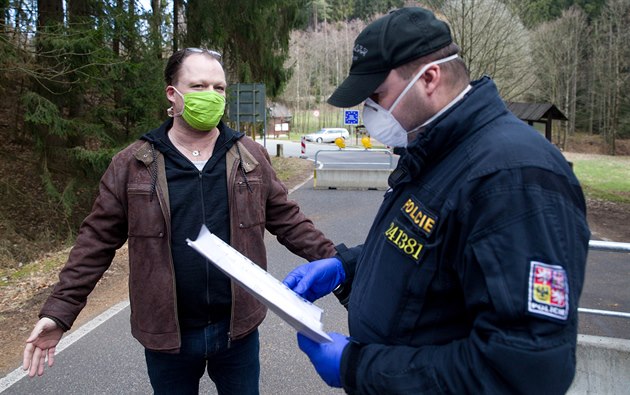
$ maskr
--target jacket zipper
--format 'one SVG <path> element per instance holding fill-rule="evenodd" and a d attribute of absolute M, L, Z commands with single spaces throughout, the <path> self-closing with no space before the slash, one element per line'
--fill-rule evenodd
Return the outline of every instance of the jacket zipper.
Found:
<path fill-rule="evenodd" d="M 236 160 L 232 165 L 232 170 L 230 176 L 228 180 L 228 208 L 230 216 L 230 238 L 234 237 L 234 229 L 232 229 L 232 221 L 233 215 L 232 211 L 234 206 L 233 201 L 233 190 L 232 186 L 235 184 L 238 167 L 238 163 Z M 234 331 L 234 323 L 235 301 L 235 287 L 233 281 L 231 281 L 231 292 L 232 296 L 230 316 L 230 320 L 229 329 L 227 335 L 228 339 L 227 348 L 230 349 L 232 342 L 232 338 Z M 226 163 L 226 169 L 229 169 L 229 164 Z M 236 164 L 237 169 L 234 169 L 234 164 Z M 236 141 L 235 145 L 239 143 Z"/>
<path fill-rule="evenodd" d="M 199 190 L 201 205 L 201 216 L 202 224 L 205 224 L 206 217 L 205 204 L 205 194 L 203 180 L 203 170 L 198 170 L 198 182 Z M 209 265 L 212 265 L 206 258 L 205 263 L 205 268 L 206 294 L 205 292 L 206 300 L 206 305 L 209 305 L 210 298 L 209 273 Z M 210 321 L 208 312 L 206 312 L 206 324 Z"/>
<path fill-rule="evenodd" d="M 177 302 L 177 291 L 173 258 L 171 252 L 169 259 L 173 286 L 174 310 L 175 324 L 177 329 L 178 343 L 181 349 L 181 329 L 179 324 Z M 168 218 L 164 217 L 167 228 L 167 233 L 165 236 L 167 240 L 169 251 L 172 251 L 171 241 L 170 237 L 171 231 L 170 212 L 170 208 L 165 206 L 165 203 L 162 198 L 161 189 L 162 189 L 160 183 L 156 183 L 156 194 L 158 201 L 159 205 L 164 208 L 163 213 L 165 212 L 168 213 Z M 151 166 L 153 164 L 149 164 L 147 167 Z M 153 160 L 157 161 L 157 157 Z M 153 146 L 151 149 L 155 149 Z"/>

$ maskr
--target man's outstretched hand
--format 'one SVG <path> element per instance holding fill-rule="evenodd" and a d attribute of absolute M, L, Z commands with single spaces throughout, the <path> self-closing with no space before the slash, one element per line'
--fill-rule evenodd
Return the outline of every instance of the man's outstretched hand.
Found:
<path fill-rule="evenodd" d="M 27 371 L 29 376 L 33 378 L 36 374 L 39 376 L 43 375 L 46 359 L 48 357 L 48 366 L 52 367 L 54 363 L 54 356 L 56 347 L 60 340 L 64 331 L 50 318 L 44 317 L 38 321 L 30 335 L 26 341 L 26 345 L 24 351 L 22 368 Z"/>

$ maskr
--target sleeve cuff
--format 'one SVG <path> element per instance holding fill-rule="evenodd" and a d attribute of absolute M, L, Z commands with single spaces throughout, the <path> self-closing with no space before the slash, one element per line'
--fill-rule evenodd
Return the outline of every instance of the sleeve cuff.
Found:
<path fill-rule="evenodd" d="M 349 394 L 354 394 L 358 392 L 357 383 L 357 370 L 359 358 L 363 345 L 350 338 L 350 341 L 343 351 L 342 356 L 340 373 L 342 385 L 345 391 Z"/>
<path fill-rule="evenodd" d="M 354 276 L 355 272 L 354 267 L 354 262 L 355 258 L 353 252 L 345 246 L 346 245 L 342 243 L 334 247 L 338 253 L 334 256 L 341 261 L 344 270 L 345 278 L 345 282 L 351 282 Z"/>
<path fill-rule="evenodd" d="M 67 332 L 70 328 L 59 320 L 58 318 L 51 316 L 43 314 L 38 318 L 46 318 L 50 319 L 55 322 L 57 326 L 63 330 L 65 332 Z"/>

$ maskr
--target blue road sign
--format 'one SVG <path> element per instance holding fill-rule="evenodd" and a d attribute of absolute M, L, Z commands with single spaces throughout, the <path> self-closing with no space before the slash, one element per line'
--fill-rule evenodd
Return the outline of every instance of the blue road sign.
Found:
<path fill-rule="evenodd" d="M 357 110 L 344 110 L 344 125 L 358 125 L 359 123 L 359 111 Z"/>

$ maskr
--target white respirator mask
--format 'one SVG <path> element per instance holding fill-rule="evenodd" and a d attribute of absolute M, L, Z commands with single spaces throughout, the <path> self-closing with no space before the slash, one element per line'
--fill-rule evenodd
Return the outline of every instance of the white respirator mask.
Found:
<path fill-rule="evenodd" d="M 459 55 L 455 54 L 426 64 L 410 82 L 398 97 L 388 111 L 370 98 L 365 101 L 362 115 L 364 124 L 371 137 L 372 137 L 384 144 L 393 147 L 406 147 L 408 144 L 408 134 L 414 132 L 427 124 L 427 122 L 409 131 L 404 129 L 392 114 L 394 110 L 404 96 L 413 86 L 418 80 L 432 65 L 436 65 L 456 59 Z"/>

